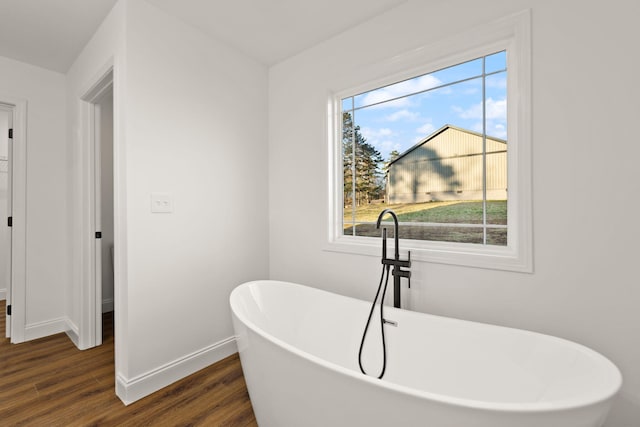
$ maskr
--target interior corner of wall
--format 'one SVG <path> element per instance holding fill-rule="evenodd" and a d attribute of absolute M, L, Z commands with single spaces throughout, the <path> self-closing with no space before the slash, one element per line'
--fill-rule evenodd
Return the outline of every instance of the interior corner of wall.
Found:
<path fill-rule="evenodd" d="M 80 348 L 80 339 L 77 325 L 70 319 L 67 317 L 66 319 L 65 317 L 66 328 L 67 328 L 65 332 L 70 339 L 79 350 Z"/>

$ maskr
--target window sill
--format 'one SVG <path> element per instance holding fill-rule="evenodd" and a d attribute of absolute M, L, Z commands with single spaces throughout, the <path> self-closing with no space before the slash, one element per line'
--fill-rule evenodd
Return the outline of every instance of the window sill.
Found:
<path fill-rule="evenodd" d="M 460 266 L 527 273 L 533 273 L 532 255 L 529 250 L 527 253 L 518 252 L 514 246 L 489 246 L 472 244 L 441 242 L 430 242 L 400 239 L 401 258 L 407 257 L 407 251 L 411 251 L 411 261 L 446 264 Z M 325 251 L 377 257 L 381 257 L 381 238 L 340 236 L 325 244 Z M 388 239 L 388 250 L 391 254 L 394 246 L 392 239 Z"/>

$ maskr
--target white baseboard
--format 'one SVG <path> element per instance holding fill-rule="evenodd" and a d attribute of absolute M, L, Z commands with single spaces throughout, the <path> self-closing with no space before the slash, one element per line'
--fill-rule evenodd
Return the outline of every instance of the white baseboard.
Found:
<path fill-rule="evenodd" d="M 6 300 L 6 289 L 0 289 L 0 300 Z"/>
<path fill-rule="evenodd" d="M 237 352 L 236 338 L 232 336 L 216 343 L 203 349 L 169 363 L 163 366 L 131 379 L 127 379 L 118 374 L 116 376 L 116 394 L 122 401 L 126 405 L 128 405 L 210 365 L 219 361 Z"/>
<path fill-rule="evenodd" d="M 102 313 L 107 313 L 113 311 L 114 311 L 114 302 L 113 298 L 108 298 L 110 299 L 104 299 L 102 302 Z"/>
<path fill-rule="evenodd" d="M 25 327 L 24 341 L 28 341 L 64 332 L 68 329 L 67 324 L 67 319 L 63 317 L 46 321 L 30 324 Z"/>

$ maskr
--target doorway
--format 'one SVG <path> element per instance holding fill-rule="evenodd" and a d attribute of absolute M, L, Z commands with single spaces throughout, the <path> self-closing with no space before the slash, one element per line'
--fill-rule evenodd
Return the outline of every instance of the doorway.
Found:
<path fill-rule="evenodd" d="M 8 339 L 11 335 L 11 318 L 9 308 L 11 305 L 11 224 L 12 220 L 11 215 L 11 204 L 12 200 L 11 193 L 11 153 L 13 126 L 13 110 L 11 106 L 4 104 L 0 104 L 0 219 L 7 222 L 0 225 L 0 299 L 6 300 L 7 311 L 6 314 L 6 328 L 5 335 Z"/>
<path fill-rule="evenodd" d="M 81 315 L 78 340 L 78 348 L 85 349 L 101 345 L 103 340 L 103 312 L 111 312 L 115 309 L 114 296 L 115 283 L 114 272 L 114 257 L 116 253 L 114 231 L 114 109 L 113 68 L 109 67 L 81 99 L 83 107 L 82 126 L 84 135 L 82 173 L 83 178 L 82 201 L 82 254 L 81 259 L 82 277 L 80 309 Z"/>
<path fill-rule="evenodd" d="M 101 323 L 106 319 L 113 319 L 113 315 L 102 316 L 106 313 L 112 313 L 114 309 L 114 210 L 113 183 L 113 89 L 110 85 L 95 103 L 96 138 L 95 143 L 95 217 L 96 231 L 101 235 L 96 240 L 96 294 L 101 298 L 97 310 L 100 323 L 96 325 L 96 345 L 101 345 L 105 328 L 112 331 L 112 325 L 105 325 Z"/>
<path fill-rule="evenodd" d="M 26 307 L 26 160 L 27 145 L 26 134 L 27 100 L 0 95 L 0 102 L 0 294 L 0 299 L 6 299 L 6 315 L 6 327 L 5 335 L 13 343 L 22 343 L 25 339 Z"/>

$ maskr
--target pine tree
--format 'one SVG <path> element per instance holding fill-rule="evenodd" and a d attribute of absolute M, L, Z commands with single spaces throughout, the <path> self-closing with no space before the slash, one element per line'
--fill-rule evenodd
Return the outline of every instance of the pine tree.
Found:
<path fill-rule="evenodd" d="M 354 126 L 353 120 L 351 114 L 345 112 L 343 115 L 342 138 L 343 142 L 344 206 L 350 206 L 353 201 L 354 184 L 353 184 L 355 172 L 355 191 L 356 205 L 360 205 L 381 197 L 383 190 L 380 178 L 382 174 L 380 166 L 383 160 L 381 155 L 374 146 L 366 142 L 360 131 L 360 126 Z"/>
<path fill-rule="evenodd" d="M 390 152 L 388 160 L 384 162 L 383 169 L 384 175 L 381 179 L 381 186 L 384 190 L 383 193 L 385 197 L 385 201 L 389 202 L 388 201 L 387 187 L 389 178 L 389 165 L 401 155 L 396 149 Z"/>

